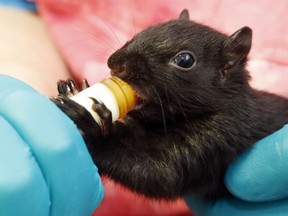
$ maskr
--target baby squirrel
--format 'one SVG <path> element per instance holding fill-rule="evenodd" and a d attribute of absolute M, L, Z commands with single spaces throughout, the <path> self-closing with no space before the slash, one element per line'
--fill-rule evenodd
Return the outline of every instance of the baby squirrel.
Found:
<path fill-rule="evenodd" d="M 252 30 L 248 27 L 243 27 L 230 36 L 225 35 L 209 27 L 189 20 L 188 10 L 183 10 L 178 19 L 149 27 L 134 37 L 108 58 L 108 65 L 111 70 L 111 74 L 120 78 L 130 84 L 140 97 L 134 109 L 123 119 L 112 123 L 110 111 L 102 104 L 95 100 L 93 108 L 102 119 L 102 124 L 98 125 L 84 108 L 68 98 L 66 93 L 76 88 L 71 81 L 58 83 L 59 95 L 58 100 L 53 100 L 76 124 L 81 132 L 91 155 L 101 174 L 105 175 L 138 193 L 154 199 L 172 200 L 190 194 L 195 194 L 211 200 L 230 195 L 223 182 L 223 177 L 230 163 L 236 159 L 241 153 L 255 142 L 279 129 L 288 122 L 288 100 L 279 96 L 253 89 L 249 84 L 249 73 L 246 69 L 247 56 L 251 48 Z"/>

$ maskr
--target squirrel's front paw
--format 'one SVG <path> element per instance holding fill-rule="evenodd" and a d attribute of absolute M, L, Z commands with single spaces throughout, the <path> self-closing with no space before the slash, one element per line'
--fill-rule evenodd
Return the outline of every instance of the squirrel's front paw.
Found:
<path fill-rule="evenodd" d="M 85 79 L 80 87 L 77 85 L 76 85 L 75 81 L 69 79 L 65 81 L 63 80 L 59 80 L 57 83 L 57 87 L 59 95 L 63 95 L 69 97 L 70 97 L 85 89 L 89 87 L 89 85 L 86 79 Z"/>
<path fill-rule="evenodd" d="M 89 140 L 90 143 L 92 139 L 93 140 L 97 138 L 95 137 L 101 136 L 102 132 L 101 133 L 102 129 L 94 119 L 90 113 L 86 110 L 86 108 L 80 105 L 66 96 L 64 95 L 59 95 L 55 98 L 51 100 L 69 117 L 77 126 L 83 137 L 85 142 Z"/>
<path fill-rule="evenodd" d="M 109 135 L 111 130 L 112 124 L 112 114 L 110 110 L 102 103 L 93 98 L 90 99 L 93 101 L 92 110 L 96 112 L 98 115 L 100 119 L 99 123 L 101 128 L 101 132 L 103 136 L 105 136 Z"/>

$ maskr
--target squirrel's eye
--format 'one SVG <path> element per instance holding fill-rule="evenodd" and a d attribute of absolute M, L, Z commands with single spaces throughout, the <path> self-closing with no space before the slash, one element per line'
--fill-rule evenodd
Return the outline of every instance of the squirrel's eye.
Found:
<path fill-rule="evenodd" d="M 181 68 L 184 69 L 190 69 L 194 64 L 195 60 L 192 54 L 188 52 L 182 52 L 178 54 L 170 60 L 170 64 L 174 65 L 175 66 L 176 66 L 181 69 Z"/>

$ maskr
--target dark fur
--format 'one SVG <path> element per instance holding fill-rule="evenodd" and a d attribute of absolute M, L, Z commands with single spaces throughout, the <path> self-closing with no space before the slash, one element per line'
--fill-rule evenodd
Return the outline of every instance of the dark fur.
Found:
<path fill-rule="evenodd" d="M 179 19 L 148 28 L 137 35 L 109 58 L 108 65 L 112 69 L 112 74 L 118 76 L 133 86 L 145 102 L 143 108 L 132 110 L 123 121 L 117 121 L 112 124 L 110 118 L 104 117 L 108 112 L 104 106 L 96 102 L 95 109 L 103 117 L 104 131 L 92 120 L 90 114 L 83 108 L 63 96 L 62 102 L 56 104 L 71 117 L 82 131 L 89 150 L 101 173 L 137 192 L 156 199 L 173 199 L 189 194 L 196 194 L 209 199 L 214 199 L 228 194 L 223 182 L 223 176 L 229 164 L 248 147 L 260 139 L 281 128 L 288 120 L 288 100 L 281 97 L 252 89 L 248 84 L 249 75 L 245 68 L 246 58 L 250 50 L 252 32 L 248 27 L 244 27 L 229 37 L 206 26 L 189 21 L 188 13 L 184 11 Z M 182 50 L 192 51 L 196 60 L 195 66 L 187 71 L 182 71 L 169 64 L 170 59 Z"/>

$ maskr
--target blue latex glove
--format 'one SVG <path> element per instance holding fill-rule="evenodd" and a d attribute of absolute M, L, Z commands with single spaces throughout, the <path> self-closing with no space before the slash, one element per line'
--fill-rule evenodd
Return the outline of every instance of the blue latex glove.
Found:
<path fill-rule="evenodd" d="M 230 167 L 226 175 L 226 185 L 231 192 L 235 195 L 235 198 L 227 199 L 221 199 L 212 204 L 195 197 L 186 197 L 185 199 L 190 208 L 196 215 L 203 216 L 216 216 L 220 215 L 245 216 L 272 216 L 288 215 L 288 126 L 285 126 L 280 130 L 256 143 L 255 145 L 246 152 L 234 163 Z"/>
<path fill-rule="evenodd" d="M 58 109 L 50 100 L 22 82 L 4 75 L 0 75 L 0 133 L 1 137 L 0 146 L 0 215 L 3 216 L 62 216 L 66 215 L 73 216 L 86 216 L 90 215 L 102 199 L 104 191 L 97 169 L 93 163 L 82 138 L 76 127 L 69 118 Z"/>

